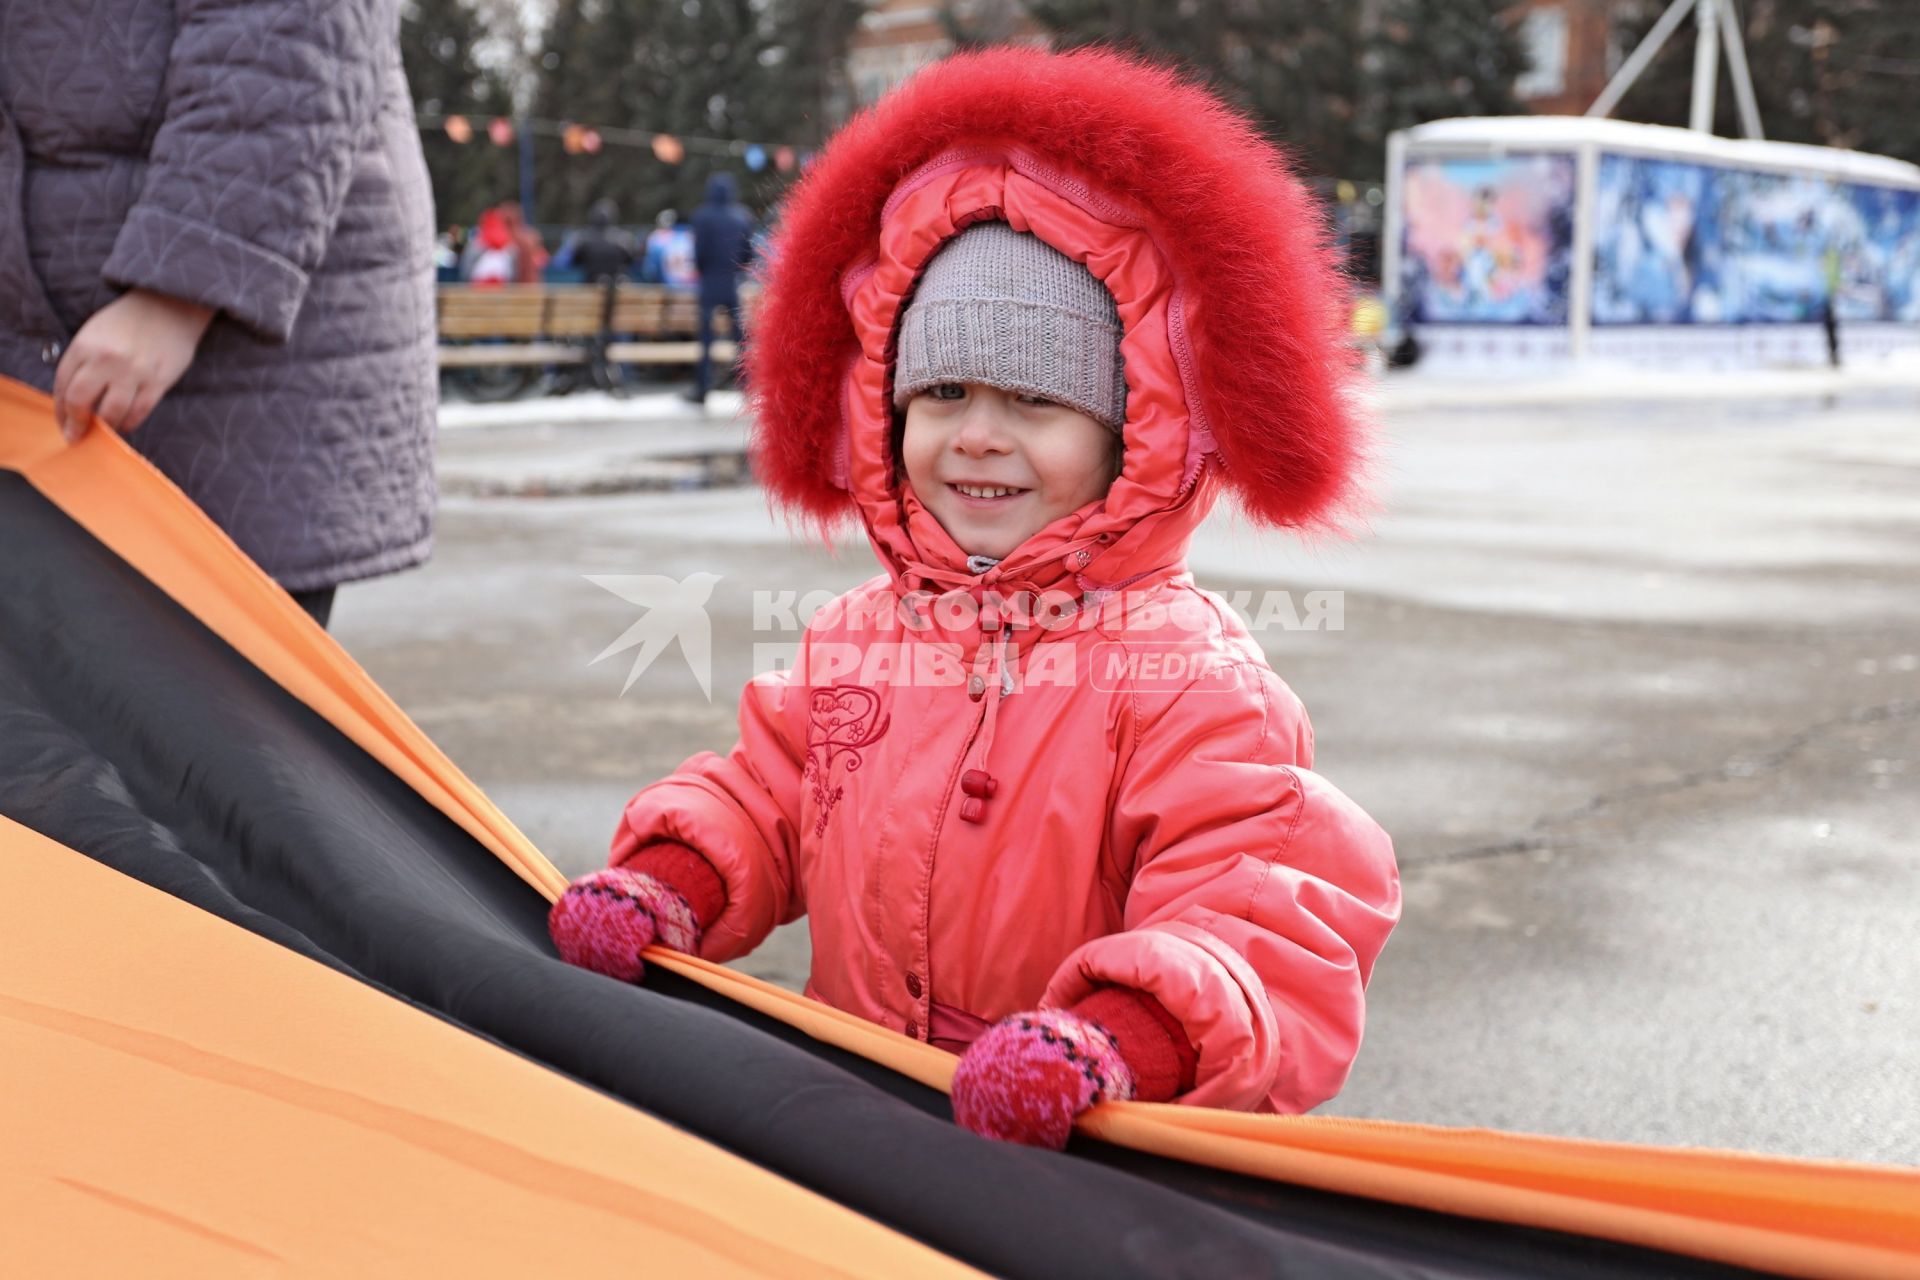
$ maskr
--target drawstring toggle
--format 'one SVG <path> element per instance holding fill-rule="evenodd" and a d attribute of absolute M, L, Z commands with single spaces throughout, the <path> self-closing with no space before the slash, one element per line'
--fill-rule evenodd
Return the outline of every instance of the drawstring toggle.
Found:
<path fill-rule="evenodd" d="M 961 776 L 960 787 L 966 798 L 961 802 L 960 817 L 967 822 L 978 824 L 984 821 L 986 803 L 997 791 L 998 781 L 984 770 L 970 769 Z"/>

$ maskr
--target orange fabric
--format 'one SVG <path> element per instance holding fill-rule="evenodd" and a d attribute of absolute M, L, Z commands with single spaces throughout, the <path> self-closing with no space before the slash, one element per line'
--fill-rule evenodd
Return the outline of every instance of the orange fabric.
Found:
<path fill-rule="evenodd" d="M 286 594 L 187 499 L 110 429 L 98 422 L 76 446 L 65 447 L 52 415 L 50 398 L 17 382 L 0 377 L 0 467 L 17 471 L 108 547 L 159 586 L 294 696 L 322 715 L 552 899 L 565 887 L 565 878 L 402 712 L 385 692 Z"/>
<path fill-rule="evenodd" d="M 1130 1102 L 1100 1104 L 1076 1123 L 1082 1132 L 1119 1145 L 1262 1178 L 1472 1217 L 1612 1239 L 1817 1280 L 1908 1280 L 1920 1271 L 1920 1170 L 1695 1149 L 1667 1148 L 1337 1117 L 1256 1115 L 1175 1105 Z M 957 1058 L 706 960 L 658 951 L 649 960 L 829 1044 L 875 1061 L 928 1086 L 948 1091 Z"/>
<path fill-rule="evenodd" d="M 1085 1132 L 1137 1149 L 1287 1182 L 1493 1220 L 1572 1231 L 1807 1277 L 1895 1280 L 1920 1273 L 1920 1170 L 1627 1145 L 1329 1117 L 1271 1117 L 1138 1103 L 1102 1104 L 1079 1122 Z M 17 470 L 261 668 L 384 761 L 552 900 L 566 887 L 563 877 L 273 584 L 243 559 L 170 485 L 109 433 L 97 430 L 71 452 L 63 449 L 47 397 L 0 379 L 0 466 Z M 931 1087 L 949 1088 L 954 1056 L 707 961 L 655 949 L 649 960 L 827 1043 L 873 1060 Z M 22 1201 L 11 1184 L 2 1192 L 32 1220 L 86 1225 L 102 1220 L 80 1208 L 97 1194 L 44 1188 Z M 25 1082 L 5 1076 L 8 1100 L 34 1097 L 69 1064 L 57 1054 L 39 1058 Z M 0 938 L 0 990 L 16 996 L 9 942 L 18 935 L 10 914 Z M 0 1143 L 0 1175 L 17 1184 L 5 1160 L 29 1147 L 13 1140 L 11 1110 Z M 209 1032 L 235 1020 L 228 1000 L 208 999 Z M 146 1214 L 134 1203 L 127 1221 L 149 1218 L 171 1230 L 180 1214 Z M 617 1127 L 627 1110 L 607 1102 L 593 1122 Z M 147 902 L 155 914 L 190 910 L 156 893 Z M 0 870 L 13 867 L 18 828 L 0 853 Z M 295 1035 L 298 1020 L 284 1019 L 258 1034 Z M 0 891 L 0 906 L 18 912 L 26 895 Z M 63 1007 L 85 1011 L 92 996 L 82 989 Z M 0 1073 L 10 1071 L 23 1054 L 0 1054 Z M 262 960 L 287 954 L 260 942 Z M 290 1007 L 276 983 L 272 1008 Z M 246 977 L 245 968 L 231 968 L 219 980 Z M 320 969 L 300 960 L 292 973 Z M 129 1140 L 125 1125 L 106 1133 Z"/>
<path fill-rule="evenodd" d="M 457 1274 L 465 1276 L 604 1275 L 614 1268 L 661 1275 L 974 1276 L 972 1269 L 650 1117 L 0 818 L 0 1200 L 9 1270 L 20 1275 L 70 1274 L 81 1257 L 89 1274 Z"/>

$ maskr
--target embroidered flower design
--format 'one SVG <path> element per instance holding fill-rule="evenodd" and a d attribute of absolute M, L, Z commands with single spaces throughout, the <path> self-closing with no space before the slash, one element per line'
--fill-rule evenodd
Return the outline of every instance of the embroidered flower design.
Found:
<path fill-rule="evenodd" d="M 824 835 L 832 812 L 844 793 L 844 786 L 831 785 L 835 764 L 844 762 L 844 774 L 852 774 L 862 766 L 861 750 L 885 735 L 891 719 L 880 715 L 880 696 L 869 688 L 856 685 L 836 685 L 811 693 L 805 776 L 818 811 L 814 829 L 815 837 Z"/>

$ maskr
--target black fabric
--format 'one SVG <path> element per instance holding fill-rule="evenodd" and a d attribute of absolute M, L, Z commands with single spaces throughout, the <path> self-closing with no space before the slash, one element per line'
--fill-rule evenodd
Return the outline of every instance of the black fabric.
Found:
<path fill-rule="evenodd" d="M 295 602 L 323 629 L 328 626 L 337 588 L 328 587 L 306 591 L 297 591 L 290 593 Z"/>
<path fill-rule="evenodd" d="M 1524 1277 L 1735 1276 L 1751 1272 L 1558 1233 L 1488 1224 L 1269 1183 L 1078 1140 L 1066 1157 L 982 1141 L 951 1125 L 945 1097 L 655 970 L 643 990 L 561 964 L 545 936 L 546 901 L 437 810 L 255 669 L 14 475 L 0 471 L 0 812 L 107 865 L 630 1103 L 988 1272 L 1011 1276 Z"/>

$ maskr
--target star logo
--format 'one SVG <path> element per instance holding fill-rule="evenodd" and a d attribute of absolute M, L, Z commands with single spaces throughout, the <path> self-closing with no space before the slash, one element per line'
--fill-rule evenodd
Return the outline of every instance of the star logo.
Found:
<path fill-rule="evenodd" d="M 711 622 L 705 607 L 721 575 L 698 571 L 679 581 L 662 575 L 585 575 L 587 580 L 645 611 L 639 619 L 588 664 L 592 666 L 614 655 L 638 646 L 621 692 L 623 696 L 639 678 L 676 639 L 705 696 L 711 701 Z"/>

